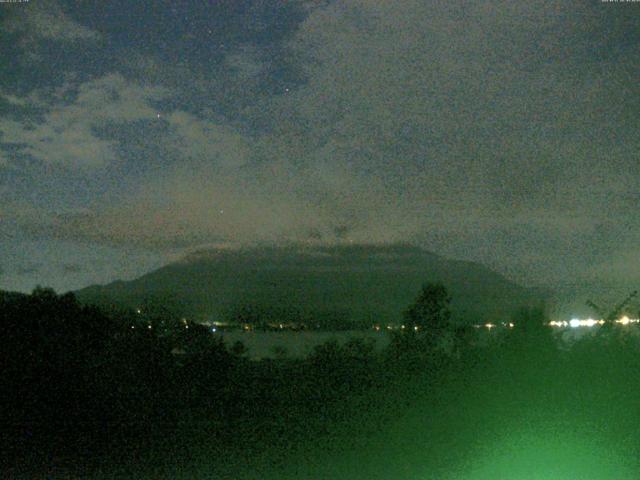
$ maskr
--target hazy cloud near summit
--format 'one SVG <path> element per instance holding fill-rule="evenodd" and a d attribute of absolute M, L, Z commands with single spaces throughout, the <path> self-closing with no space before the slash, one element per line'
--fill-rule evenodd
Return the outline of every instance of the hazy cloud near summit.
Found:
<path fill-rule="evenodd" d="M 417 0 L 308 2 L 306 16 L 288 32 L 282 46 L 263 49 L 246 41 L 229 48 L 214 44 L 219 63 L 183 54 L 175 65 L 132 49 L 125 59 L 93 78 L 71 79 L 58 97 L 34 91 L 29 96 L 13 95 L 12 108 L 40 110 L 26 122 L 20 115 L 0 120 L 1 163 L 19 164 L 15 150 L 41 163 L 84 170 L 90 201 L 78 200 L 65 211 L 38 204 L 26 223 L 38 224 L 41 234 L 87 242 L 155 248 L 193 247 L 214 242 L 246 243 L 303 241 L 344 242 L 381 242 L 412 241 L 443 254 L 481 261 L 517 277 L 559 280 L 591 275 L 594 265 L 605 265 L 608 258 L 626 258 L 640 239 L 640 220 L 636 220 L 639 140 L 635 130 L 640 103 L 640 42 L 632 42 L 640 33 L 640 17 L 613 5 L 519 2 L 426 3 L 418 1 Z M 145 59 L 143 67 L 133 69 L 130 58 Z M 96 39 L 77 29 L 74 38 Z M 610 217 L 625 218 L 625 222 L 609 222 Z M 272 84 L 260 83 L 273 74 Z"/>

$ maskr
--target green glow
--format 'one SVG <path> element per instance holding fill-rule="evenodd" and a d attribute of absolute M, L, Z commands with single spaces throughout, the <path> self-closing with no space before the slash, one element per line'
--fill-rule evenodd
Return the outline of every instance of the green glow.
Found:
<path fill-rule="evenodd" d="M 534 433 L 533 429 L 526 433 L 506 435 L 504 440 L 491 446 L 479 447 L 476 455 L 471 455 L 467 466 L 450 478 L 460 480 L 573 480 L 611 480 L 636 478 L 632 473 L 631 465 L 626 460 L 625 449 L 594 440 L 597 436 L 597 432 L 590 432 L 584 428 L 579 433 L 563 432 L 555 432 L 549 429 Z"/>

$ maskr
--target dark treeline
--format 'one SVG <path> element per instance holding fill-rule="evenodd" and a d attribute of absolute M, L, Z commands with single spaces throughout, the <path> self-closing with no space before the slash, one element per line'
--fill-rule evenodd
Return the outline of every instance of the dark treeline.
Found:
<path fill-rule="evenodd" d="M 375 438 L 393 425 L 401 425 L 426 404 L 434 411 L 462 408 L 448 427 L 429 414 L 430 422 L 412 429 L 429 437 L 434 450 L 452 434 L 449 430 L 440 441 L 434 431 L 451 428 L 467 441 L 475 435 L 469 428 L 484 417 L 477 404 L 483 400 L 508 412 L 521 412 L 522 405 L 541 409 L 548 402 L 564 412 L 577 402 L 584 415 L 608 400 L 608 391 L 624 392 L 622 385 L 639 386 L 635 339 L 610 329 L 575 344 L 572 348 L 559 348 L 541 309 L 523 309 L 514 319 L 516 327 L 482 340 L 475 329 L 451 327 L 448 292 L 441 286 L 427 284 L 404 313 L 405 330 L 393 333 L 389 348 L 377 353 L 369 342 L 357 338 L 342 344 L 335 341 L 318 346 L 308 358 L 248 361 L 241 345 L 227 346 L 210 334 L 209 329 L 171 316 L 160 310 L 143 315 L 134 311 L 110 311 L 80 305 L 72 294 L 57 296 L 52 290 L 38 288 L 30 295 L 0 294 L 2 389 L 2 461 L 10 478 L 32 478 L 35 471 L 54 478 L 100 478 L 113 470 L 128 478 L 177 478 L 176 470 L 194 479 L 192 468 L 206 458 L 206 478 L 256 478 L 291 469 L 293 464 L 321 462 L 317 459 L 359 449 L 361 440 Z M 456 461 L 449 453 L 432 462 Z M 476 416 L 474 422 L 458 423 L 470 413 Z"/>

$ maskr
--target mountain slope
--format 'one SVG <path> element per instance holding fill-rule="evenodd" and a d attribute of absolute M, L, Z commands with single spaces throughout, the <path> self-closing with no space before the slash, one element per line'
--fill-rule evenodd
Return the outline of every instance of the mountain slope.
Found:
<path fill-rule="evenodd" d="M 202 250 L 130 282 L 114 282 L 105 286 L 92 286 L 76 292 L 80 301 L 100 304 L 109 303 L 136 307 L 147 303 L 164 304 L 182 314 L 205 320 L 225 320 L 241 311 L 250 311 L 276 321 L 301 319 L 320 324 L 345 319 L 358 325 L 399 321 L 403 310 L 414 300 L 422 284 L 428 280 L 445 283 L 453 297 L 452 308 L 455 320 L 464 323 L 506 320 L 515 309 L 536 300 L 531 292 L 478 264 L 446 259 L 416 247 L 404 245 L 382 246 L 356 245 L 352 246 L 314 247 L 301 246 L 257 248 L 234 250 Z"/>

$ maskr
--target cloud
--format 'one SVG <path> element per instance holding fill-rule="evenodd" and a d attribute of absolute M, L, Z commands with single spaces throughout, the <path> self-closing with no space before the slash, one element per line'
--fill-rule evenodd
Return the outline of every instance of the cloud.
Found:
<path fill-rule="evenodd" d="M 199 163 L 205 162 L 210 165 L 222 168 L 236 168 L 246 164 L 250 158 L 252 145 L 251 140 L 225 123 L 220 121 L 216 122 L 198 117 L 187 112 L 177 110 L 164 117 L 175 137 L 174 152 L 185 159 Z"/>
<path fill-rule="evenodd" d="M 247 46 L 227 55 L 225 60 L 226 66 L 232 70 L 240 81 L 246 82 L 255 78 L 263 72 L 266 66 L 264 62 L 260 58 L 258 51 L 254 48 Z"/>
<path fill-rule="evenodd" d="M 71 263 L 66 263 L 61 266 L 63 273 L 68 274 L 74 274 L 79 273 L 83 271 L 83 269 L 80 265 Z"/>
<path fill-rule="evenodd" d="M 217 181 L 199 179 L 194 176 L 172 181 L 173 187 L 161 190 L 166 198 L 164 202 L 158 202 L 152 197 L 156 193 L 150 193 L 150 199 L 143 194 L 138 194 L 116 206 L 80 214 L 58 215 L 48 225 L 41 227 L 43 234 L 57 238 L 76 240 L 123 246 L 136 246 L 154 249 L 186 248 L 217 241 L 228 241 L 239 243 L 266 240 L 277 241 L 286 230 L 298 228 L 304 224 L 305 210 L 281 199 L 274 198 L 255 190 L 250 194 L 236 190 L 230 183 L 237 182 L 237 178 L 222 177 Z"/>
<path fill-rule="evenodd" d="M 589 248 L 576 238 L 613 211 L 628 217 L 633 175 L 621 174 L 633 170 L 633 150 L 640 146 L 631 126 L 627 90 L 634 89 L 627 56 L 618 67 L 614 51 L 603 48 L 597 61 L 590 50 L 596 36 L 630 28 L 620 16 L 603 19 L 595 8 L 551 2 L 544 5 L 506 2 L 451 4 L 417 2 L 338 1 L 312 11 L 291 41 L 291 50 L 308 81 L 288 95 L 279 97 L 263 112 L 276 122 L 272 148 L 309 176 L 309 196 L 325 191 L 332 211 L 359 219 L 374 239 L 394 230 L 434 245 L 438 236 L 449 240 L 437 244 L 450 252 L 462 235 L 469 238 L 456 253 L 493 263 L 499 255 L 525 258 L 533 249 L 545 253 L 547 265 L 556 263 L 560 251 L 575 259 Z M 516 247 L 496 241 L 498 231 Z"/>
<path fill-rule="evenodd" d="M 562 5 L 527 6 L 495 1 L 490 8 L 472 2 L 463 10 L 450 4 L 427 5 L 422 2 L 338 2 L 314 11 L 300 28 L 291 46 L 305 69 L 309 81 L 282 107 L 288 131 L 302 136 L 312 151 L 348 162 L 359 170 L 374 169 L 390 178 L 399 175 L 404 179 L 413 173 L 433 186 L 472 188 L 487 194 L 509 193 L 519 187 L 532 190 L 532 185 L 522 185 L 532 175 L 520 176 L 521 182 L 502 182 L 512 172 L 525 167 L 536 179 L 549 181 L 549 167 L 562 171 L 564 161 L 574 161 L 574 167 L 594 167 L 602 163 L 593 149 L 595 143 L 584 136 L 585 128 L 600 130 L 608 115 L 603 100 L 624 107 L 624 94 L 599 88 L 601 95 L 594 95 L 592 75 L 606 76 L 596 64 L 590 70 L 585 28 L 549 13 Z M 635 143 L 628 124 L 617 121 L 622 136 Z M 571 46 L 574 51 L 562 58 L 556 51 Z M 589 12 L 579 8 L 568 16 L 589 16 Z M 539 43 L 545 46 L 540 51 L 531 47 Z M 606 136 L 597 139 L 603 143 L 610 143 Z"/>
<path fill-rule="evenodd" d="M 2 99 L 10 105 L 20 107 L 24 107 L 28 105 L 28 101 L 26 99 L 17 97 L 17 96 L 4 92 L 0 89 L 0 98 Z"/>
<path fill-rule="evenodd" d="M 15 270 L 16 274 L 21 276 L 26 275 L 31 275 L 37 273 L 39 273 L 42 267 L 42 265 L 38 264 L 24 264 L 24 265 L 17 266 Z"/>
<path fill-rule="evenodd" d="M 23 47 L 28 47 L 37 41 L 46 40 L 51 40 L 63 42 L 90 41 L 95 41 L 101 38 L 99 33 L 84 26 L 70 18 L 55 1 L 37 1 L 24 3 L 13 8 L 2 24 L 3 30 L 8 33 L 23 35 Z"/>
<path fill-rule="evenodd" d="M 97 133 L 100 129 L 113 124 L 120 124 L 141 120 L 152 121 L 157 120 L 157 110 L 151 103 L 161 100 L 167 93 L 165 89 L 155 86 L 143 86 L 129 82 L 119 74 L 110 74 L 103 77 L 83 83 L 78 86 L 74 101 L 68 102 L 63 97 L 45 100 L 34 94 L 28 99 L 18 99 L 46 111 L 40 119 L 18 121 L 6 119 L 0 119 L 0 143 L 17 147 L 20 153 L 28 155 L 44 163 L 61 165 L 65 167 L 91 169 L 105 166 L 117 158 L 116 142 Z"/>
<path fill-rule="evenodd" d="M 245 243 L 262 241 L 383 242 L 413 240 L 448 255 L 483 261 L 495 267 L 508 262 L 518 274 L 558 278 L 572 276 L 571 261 L 581 265 L 604 258 L 589 242 L 627 251 L 634 242 L 635 220 L 597 232 L 608 216 L 629 218 L 635 207 L 636 159 L 640 144 L 634 129 L 640 104 L 636 83 L 638 49 L 620 41 L 638 22 L 588 4 L 495 2 L 428 3 L 416 0 L 342 0 L 306 2 L 308 15 L 287 44 L 287 65 L 306 79 L 279 94 L 255 93 L 269 66 L 254 47 L 239 48 L 208 72 L 200 65 L 185 63 L 172 69 L 152 56 L 141 68 L 138 55 L 131 55 L 129 71 L 138 81 L 114 74 L 77 85 L 72 79 L 65 95 L 12 97 L 15 107 L 30 101 L 44 114 L 33 121 L 0 120 L 1 141 L 45 163 L 91 169 L 110 165 L 118 158 L 133 164 L 153 157 L 154 167 L 135 178 L 135 189 L 79 212 L 54 212 L 22 223 L 53 236 L 92 242 L 160 248 L 185 247 L 214 242 Z M 136 158 L 121 150 L 126 140 L 143 144 Z M 132 124 L 126 139 L 114 135 L 112 127 Z M 150 140 L 143 126 L 154 121 L 160 133 Z M 157 119 L 157 102 L 163 102 L 161 119 Z"/>

